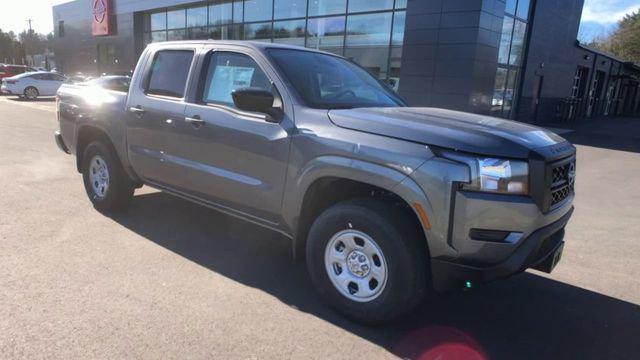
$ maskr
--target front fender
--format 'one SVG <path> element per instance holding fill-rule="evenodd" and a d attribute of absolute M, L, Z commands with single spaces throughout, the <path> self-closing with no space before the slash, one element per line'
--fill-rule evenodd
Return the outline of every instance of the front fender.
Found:
<path fill-rule="evenodd" d="M 384 189 L 397 195 L 410 205 L 423 227 L 423 231 L 429 228 L 429 224 L 423 222 L 415 208 L 415 204 L 420 204 L 429 218 L 434 213 L 427 196 L 421 189 L 407 174 L 395 169 L 378 164 L 337 156 L 321 156 L 310 161 L 298 172 L 298 176 L 290 180 L 288 189 L 285 193 L 283 201 L 283 222 L 291 231 L 294 236 L 294 249 L 296 249 L 296 242 L 302 240 L 297 237 L 299 229 L 301 213 L 305 195 L 312 184 L 323 178 L 337 178 L 357 181 Z"/>

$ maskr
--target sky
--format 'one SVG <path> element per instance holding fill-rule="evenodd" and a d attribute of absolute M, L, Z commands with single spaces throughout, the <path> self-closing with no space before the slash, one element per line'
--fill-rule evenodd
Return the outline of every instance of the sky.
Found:
<path fill-rule="evenodd" d="M 2 10 L 0 14 L 0 29 L 7 31 L 11 30 L 18 33 L 28 28 L 27 19 L 32 19 L 32 26 L 36 32 L 45 33 L 53 32 L 53 24 L 51 6 L 69 1 L 71 0 L 0 0 Z M 587 41 L 615 28 L 616 24 L 624 15 L 640 8 L 640 0 L 585 0 L 580 34 L 582 39 Z"/>
<path fill-rule="evenodd" d="M 579 37 L 581 41 L 586 42 L 591 40 L 615 29 L 617 22 L 627 14 L 640 10 L 640 0 L 586 0 L 582 15 Z"/>

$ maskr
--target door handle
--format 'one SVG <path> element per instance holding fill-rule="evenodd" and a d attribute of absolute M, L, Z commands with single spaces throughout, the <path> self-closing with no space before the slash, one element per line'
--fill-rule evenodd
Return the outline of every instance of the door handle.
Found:
<path fill-rule="evenodd" d="M 185 122 L 189 123 L 195 126 L 201 126 L 205 124 L 205 121 L 201 119 L 199 115 L 195 115 L 192 117 L 185 117 Z"/>
<path fill-rule="evenodd" d="M 129 110 L 132 113 L 136 114 L 141 115 L 145 113 L 145 110 L 138 106 L 136 107 L 130 107 Z"/>

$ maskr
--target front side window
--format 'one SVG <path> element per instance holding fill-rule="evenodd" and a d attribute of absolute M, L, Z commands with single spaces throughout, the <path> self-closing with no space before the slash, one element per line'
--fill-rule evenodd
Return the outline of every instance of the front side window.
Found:
<path fill-rule="evenodd" d="M 203 91 L 202 102 L 207 103 L 224 105 L 234 107 L 232 96 L 233 91 L 240 88 L 258 88 L 271 91 L 271 82 L 255 61 L 248 56 L 242 54 L 227 52 L 215 52 L 210 55 Z"/>
<path fill-rule="evenodd" d="M 183 97 L 186 84 L 193 57 L 193 51 L 187 50 L 165 50 L 157 52 L 152 64 L 148 80 L 148 85 L 146 89 L 147 94 L 154 95 L 168 96 L 179 98 Z"/>
<path fill-rule="evenodd" d="M 309 107 L 321 109 L 330 109 L 368 107 L 395 107 L 404 105 L 401 99 L 364 69 L 348 61 L 341 58 L 325 54 L 306 51 L 283 49 L 270 49 L 269 53 L 280 70 L 291 83 L 296 91 Z"/>

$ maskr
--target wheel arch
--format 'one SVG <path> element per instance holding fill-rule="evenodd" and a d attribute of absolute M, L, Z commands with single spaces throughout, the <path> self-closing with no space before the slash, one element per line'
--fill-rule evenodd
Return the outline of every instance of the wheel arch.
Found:
<path fill-rule="evenodd" d="M 416 203 L 423 208 L 428 218 L 431 208 L 427 198 L 418 185 L 403 172 L 384 166 L 364 161 L 332 156 L 323 156 L 315 159 L 308 163 L 297 178 L 292 180 L 294 188 L 286 192 L 283 207 L 283 217 L 292 230 L 292 249 L 295 259 L 304 257 L 307 235 L 313 221 L 319 214 L 333 204 L 350 199 L 361 197 L 377 197 L 393 203 L 398 203 L 416 225 L 420 227 L 420 233 L 423 238 L 427 251 L 429 251 L 427 231 L 429 227 L 428 220 L 425 222 L 416 209 Z"/>
<path fill-rule="evenodd" d="M 117 148 L 113 142 L 105 129 L 95 124 L 86 124 L 79 127 L 76 136 L 76 167 L 78 172 L 82 172 L 82 166 L 84 151 L 89 144 L 95 141 L 101 141 L 113 151 L 115 155 L 122 165 L 125 171 L 132 181 L 138 181 L 137 177 L 126 164 Z"/>

